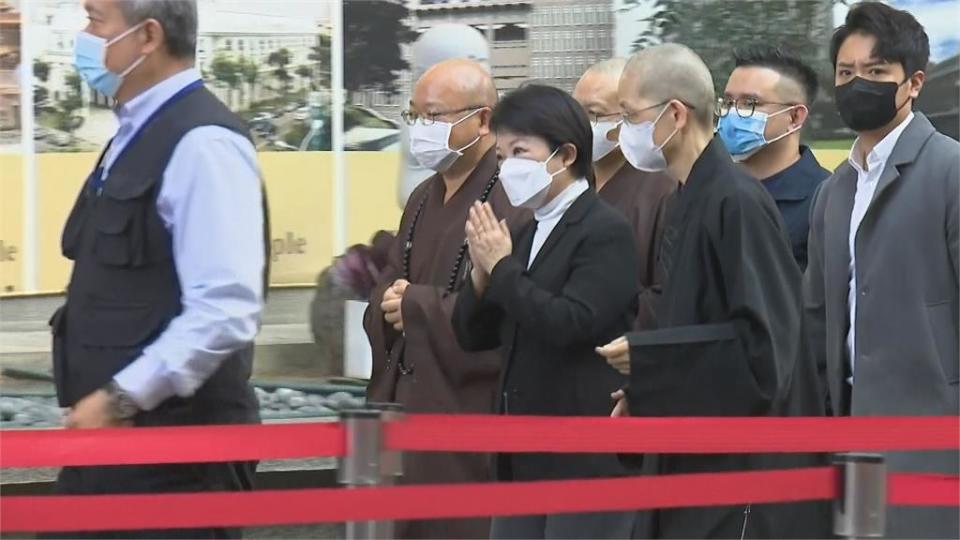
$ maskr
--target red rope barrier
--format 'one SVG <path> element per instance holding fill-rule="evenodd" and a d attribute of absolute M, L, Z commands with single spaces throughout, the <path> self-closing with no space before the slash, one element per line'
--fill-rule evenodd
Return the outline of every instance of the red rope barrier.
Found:
<path fill-rule="evenodd" d="M 767 502 L 786 502 L 834 498 L 836 492 L 835 469 L 826 467 L 780 471 L 695 474 L 612 479 L 394 487 L 351 489 L 319 489 L 233 493 L 73 496 L 28 496 L 0 497 L 1 532 L 119 530 L 221 526 L 229 527 L 352 521 L 468 517 L 689 507 Z"/>
<path fill-rule="evenodd" d="M 222 526 L 231 527 L 352 521 L 522 515 L 526 514 L 613 511 L 834 499 L 839 495 L 835 469 L 824 468 L 726 473 L 708 473 L 611 479 L 392 487 L 353 489 L 317 489 L 231 493 L 71 496 L 0 496 L 0 532 L 45 532 Z M 888 503 L 898 505 L 959 506 L 960 477 L 908 474 L 892 474 L 889 480 Z"/>
<path fill-rule="evenodd" d="M 406 451 L 504 452 L 681 453 L 739 453 L 949 450 L 960 448 L 960 420 L 956 417 L 940 417 L 736 418 L 722 417 L 628 418 L 485 416 L 411 415 L 403 422 L 386 425 L 386 447 Z"/>
<path fill-rule="evenodd" d="M 743 418 L 627 418 L 411 415 L 403 421 L 386 424 L 387 448 L 408 451 L 448 451 L 457 452 L 734 453 L 943 450 L 960 449 L 960 420 L 955 417 Z M 340 423 L 299 423 L 293 424 L 173 427 L 99 430 L 59 430 L 3 431 L 0 437 L 0 467 L 21 467 L 261 460 L 344 455 L 345 436 Z"/>
<path fill-rule="evenodd" d="M 909 474 L 902 473 L 888 475 L 888 503 L 892 505 L 921 506 L 960 506 L 960 477 L 931 474 Z"/>
<path fill-rule="evenodd" d="M 177 463 L 239 461 L 271 459 L 291 459 L 321 456 L 340 456 L 344 454 L 345 437 L 341 423 L 318 423 L 142 428 L 127 428 L 96 430 L 3 430 L 0 434 L 0 467 L 31 467 Z"/>

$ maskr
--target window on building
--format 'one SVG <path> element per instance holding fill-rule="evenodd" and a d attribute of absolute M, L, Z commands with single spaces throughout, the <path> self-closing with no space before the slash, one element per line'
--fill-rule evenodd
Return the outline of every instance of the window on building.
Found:
<path fill-rule="evenodd" d="M 513 24 L 508 24 L 494 31 L 494 41 L 522 41 L 527 39 L 526 30 Z"/>
<path fill-rule="evenodd" d="M 232 40 L 228 39 L 226 41 L 225 39 L 224 46 L 225 50 L 230 51 L 232 51 Z"/>
<path fill-rule="evenodd" d="M 242 51 L 241 52 L 245 50 L 245 44 L 244 40 L 240 39 L 242 40 L 238 40 L 238 51 Z"/>

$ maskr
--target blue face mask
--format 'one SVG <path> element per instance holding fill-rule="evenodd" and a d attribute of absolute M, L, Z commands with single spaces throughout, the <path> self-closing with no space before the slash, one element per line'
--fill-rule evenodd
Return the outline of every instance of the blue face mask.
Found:
<path fill-rule="evenodd" d="M 140 57 L 120 74 L 113 73 L 106 66 L 106 58 L 107 48 L 132 33 L 144 24 L 139 24 L 130 28 L 109 41 L 87 32 L 79 32 L 75 38 L 74 53 L 74 65 L 78 72 L 91 88 L 108 97 L 114 98 L 125 77 L 145 59 L 145 55 Z"/>
<path fill-rule="evenodd" d="M 717 132 L 734 160 L 740 162 L 746 160 L 764 147 L 781 139 L 800 129 L 798 126 L 769 141 L 765 139 L 765 131 L 768 118 L 784 113 L 796 107 L 792 106 L 771 114 L 758 111 L 754 111 L 753 115 L 745 118 L 740 116 L 736 111 L 732 110 L 725 116 L 720 118 Z"/>

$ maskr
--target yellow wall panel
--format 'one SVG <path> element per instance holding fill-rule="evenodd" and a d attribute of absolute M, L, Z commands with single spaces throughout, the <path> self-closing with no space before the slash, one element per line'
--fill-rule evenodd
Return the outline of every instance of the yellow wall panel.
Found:
<path fill-rule="evenodd" d="M 259 155 L 270 204 L 271 222 L 272 284 L 313 284 L 316 276 L 337 254 L 333 251 L 334 226 L 332 152 L 266 152 Z M 37 210 L 38 236 L 41 251 L 38 255 L 38 284 L 40 291 L 61 291 L 68 282 L 71 264 L 60 254 L 60 236 L 63 225 L 82 183 L 92 168 L 97 156 L 93 153 L 46 153 L 37 155 L 36 174 L 39 204 Z M 348 244 L 366 243 L 377 230 L 395 230 L 398 225 L 401 211 L 396 202 L 398 152 L 347 152 L 345 156 L 347 187 L 346 223 Z M 0 294 L 23 292 L 22 259 L 23 252 L 22 159 L 19 155 L 0 155 L 0 285 Z M 832 170 L 847 158 L 848 150 L 816 150 L 815 155 L 825 168 Z"/>
<path fill-rule="evenodd" d="M 23 287 L 22 266 L 23 246 L 22 185 L 22 156 L 15 154 L 0 154 L 0 293 L 21 292 Z"/>

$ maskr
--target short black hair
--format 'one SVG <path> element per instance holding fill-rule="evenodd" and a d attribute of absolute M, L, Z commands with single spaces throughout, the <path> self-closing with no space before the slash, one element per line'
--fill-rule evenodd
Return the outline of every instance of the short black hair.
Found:
<path fill-rule="evenodd" d="M 735 67 L 758 67 L 769 68 L 801 85 L 808 106 L 816 100 L 819 86 L 817 74 L 814 69 L 797 55 L 777 46 L 759 44 L 736 49 L 734 53 Z"/>
<path fill-rule="evenodd" d="M 898 10 L 880 2 L 860 2 L 850 9 L 843 24 L 835 30 L 831 43 L 831 59 L 835 69 L 839 50 L 846 38 L 855 33 L 861 33 L 873 36 L 877 40 L 873 53 L 876 57 L 891 63 L 900 63 L 907 77 L 918 71 L 925 70 L 929 61 L 929 39 L 923 27 L 912 14 L 906 11 Z"/>
<path fill-rule="evenodd" d="M 592 129 L 586 113 L 577 101 L 563 90 L 550 86 L 538 84 L 526 84 L 505 96 L 494 109 L 490 125 L 494 130 L 505 129 L 518 134 L 539 137 L 547 141 L 552 151 L 569 142 L 577 148 L 577 157 L 570 169 L 574 174 L 593 182 L 592 153 Z"/>

